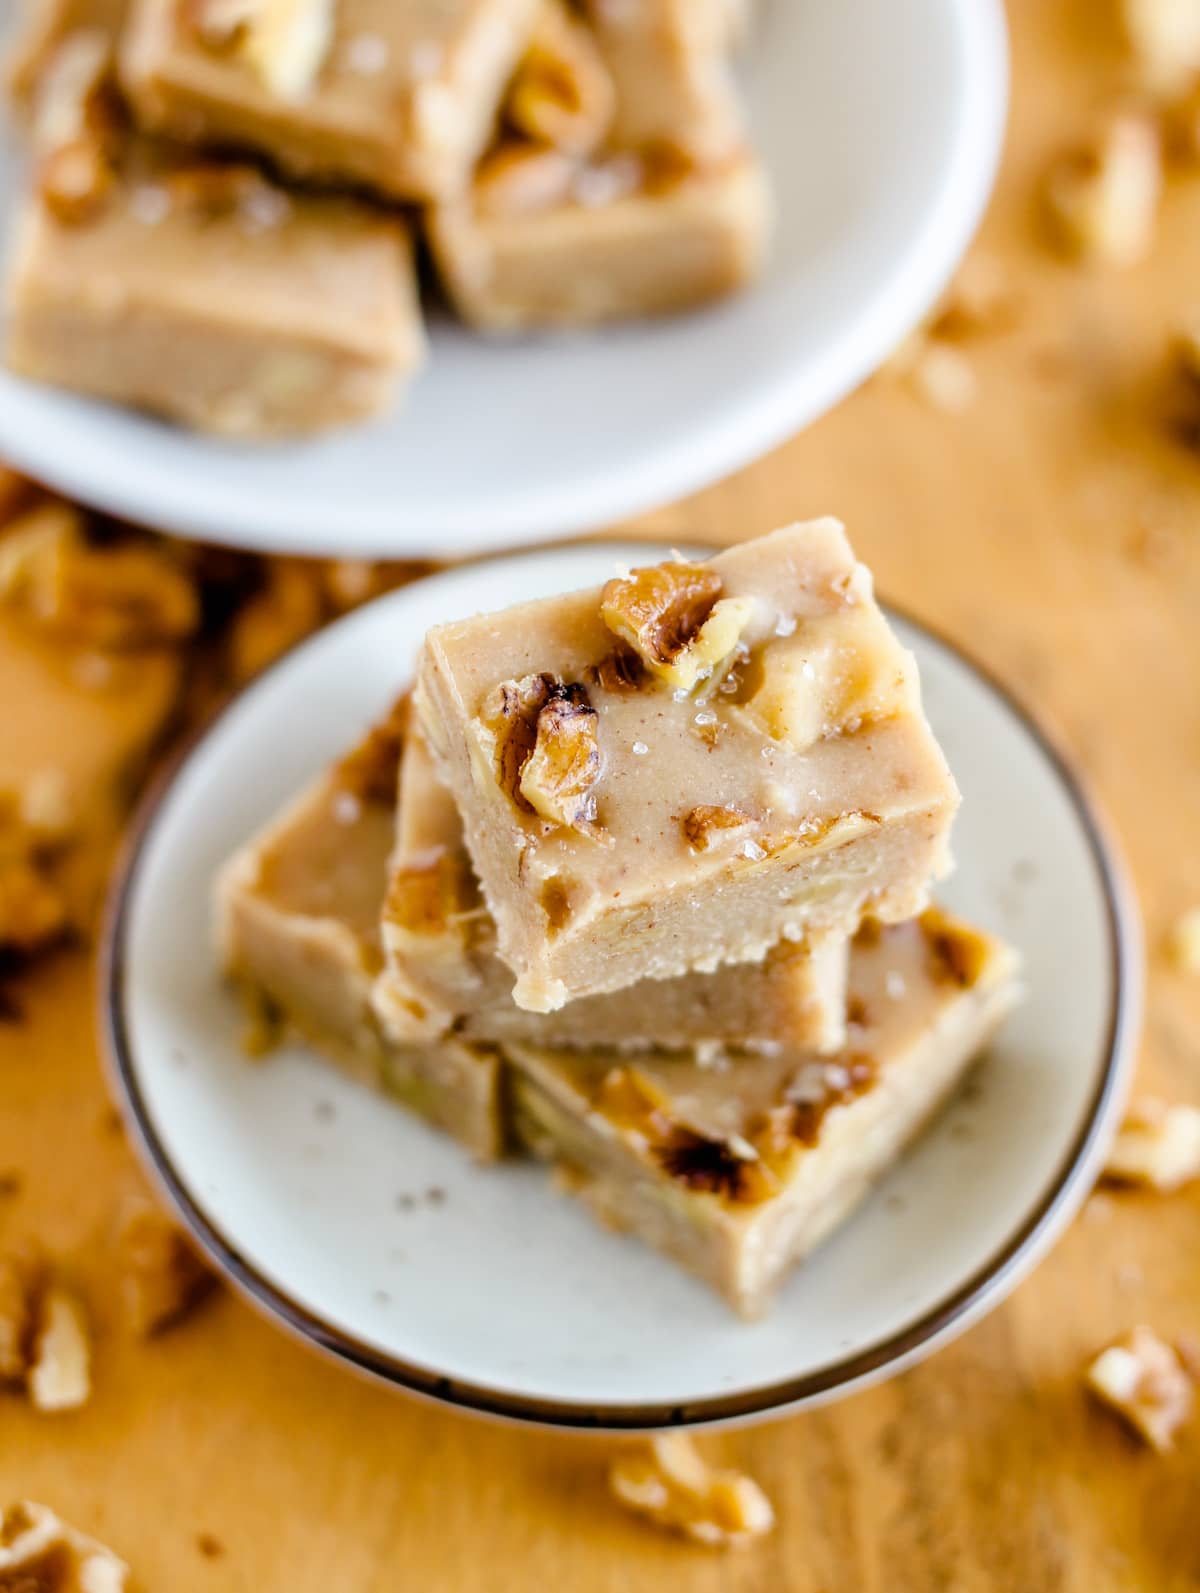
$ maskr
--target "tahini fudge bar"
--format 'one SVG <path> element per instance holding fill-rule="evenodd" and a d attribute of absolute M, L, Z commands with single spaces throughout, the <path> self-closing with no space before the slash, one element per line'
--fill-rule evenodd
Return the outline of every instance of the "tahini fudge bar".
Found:
<path fill-rule="evenodd" d="M 6 363 L 20 375 L 153 411 L 190 425 L 240 439 L 306 434 L 367 417 L 390 406 L 400 382 L 421 364 L 424 347 L 410 237 L 403 222 L 348 199 L 290 195 L 251 166 L 209 164 L 128 139 L 109 96 L 101 36 L 81 32 L 66 42 L 40 85 L 34 131 L 35 189 L 19 218 L 9 271 Z"/>
<path fill-rule="evenodd" d="M 393 719 L 315 784 L 226 864 L 218 885 L 219 944 L 224 965 L 235 980 L 266 1001 L 287 1025 L 357 1079 L 399 1100 L 461 1140 L 482 1160 L 502 1153 L 501 1062 L 494 1051 L 444 1036 L 429 1044 L 397 1044 L 384 1035 L 370 997 L 382 964 L 378 927 L 388 857 L 393 843 L 396 770 L 403 725 Z"/>
<path fill-rule="evenodd" d="M 895 923 L 923 909 L 931 882 L 948 867 L 948 835 L 959 794 L 922 711 L 915 661 L 899 644 L 874 601 L 869 572 L 855 560 L 839 523 L 827 519 L 789 528 L 694 564 L 679 560 L 617 576 L 605 586 L 435 628 L 427 636 L 418 665 L 416 704 L 427 740 L 463 816 L 466 841 L 496 926 L 498 952 L 517 975 L 513 999 L 530 1010 L 551 1011 L 572 999 L 762 956 L 777 942 L 853 933 L 864 914 Z"/>
<path fill-rule="evenodd" d="M 415 729 L 406 739 L 401 765 L 396 840 L 381 925 L 387 965 L 376 988 L 376 1006 L 396 1038 L 427 1037 L 452 1030 L 463 1038 L 487 1041 L 524 1040 L 549 1047 L 610 1047 L 617 1050 L 693 1051 L 715 1066 L 729 1054 L 801 1047 L 826 1052 L 843 1044 L 845 1028 L 847 942 L 830 936 L 809 949 L 784 943 L 759 963 L 724 966 L 711 973 L 641 983 L 615 994 L 585 997 L 549 1014 L 527 1013 L 512 1002 L 513 974 L 496 954 L 494 929 L 466 851 L 461 820 L 451 797 L 439 780 L 423 738 Z"/>
<path fill-rule="evenodd" d="M 558 1166 L 601 1221 L 651 1244 L 710 1284 L 744 1317 L 761 1316 L 788 1271 L 847 1219 L 949 1094 L 1017 998 L 1016 959 L 1007 947 L 967 925 L 932 910 L 917 920 L 890 927 L 864 927 L 850 955 L 850 1033 L 844 1053 L 824 1060 L 793 1053 L 746 1062 L 718 1073 L 684 1059 L 628 1058 L 612 1053 L 557 1054 L 523 1045 L 508 1045 L 515 1130 L 528 1149 Z"/>
<path fill-rule="evenodd" d="M 492 133 L 501 95 L 532 29 L 538 0 L 293 0 L 231 8 L 227 0 L 134 0 L 122 60 L 122 80 L 143 128 L 190 143 L 243 148 L 261 153 L 293 176 L 354 184 L 398 199 L 431 199 L 462 187 Z"/>

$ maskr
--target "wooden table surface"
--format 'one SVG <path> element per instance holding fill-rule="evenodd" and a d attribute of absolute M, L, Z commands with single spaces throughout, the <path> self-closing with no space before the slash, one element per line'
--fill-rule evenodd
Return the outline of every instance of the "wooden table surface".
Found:
<path fill-rule="evenodd" d="M 835 1593 L 944 1589 L 1107 1590 L 1200 1588 L 1200 1422 L 1167 1459 L 1139 1448 L 1080 1392 L 1080 1366 L 1097 1344 L 1140 1319 L 1172 1333 L 1200 1328 L 1200 1189 L 1168 1197 L 1101 1195 L 1007 1305 L 919 1370 L 833 1407 L 704 1443 L 749 1468 L 776 1502 L 780 1526 L 763 1544 L 723 1557 L 661 1537 L 618 1512 L 605 1495 L 606 1442 L 505 1428 L 387 1394 L 316 1358 L 228 1294 L 152 1345 L 134 1345 L 100 1316 L 94 1400 L 82 1413 L 50 1419 L 9 1398 L 0 1407 L 0 1497 L 39 1498 L 121 1550 L 147 1590 L 478 1593 L 565 1586 L 577 1593 L 669 1587 Z M 715 490 L 642 522 L 657 534 L 735 538 L 825 510 L 843 517 L 884 592 L 964 641 L 1028 702 L 1089 775 L 1122 837 L 1145 911 L 1150 967 L 1142 1082 L 1200 1099 L 1200 985 L 1169 970 L 1158 948 L 1175 914 L 1200 898 L 1200 465 L 1161 432 L 1150 397 L 1171 319 L 1190 306 L 1200 225 L 1200 180 L 1172 180 L 1155 258 L 1125 275 L 1079 273 L 1038 250 L 1030 198 L 1045 157 L 1077 133 L 1117 80 L 1117 66 L 1092 33 L 1100 0 L 1012 0 L 1016 99 L 1003 178 L 980 242 L 1020 291 L 1016 325 L 969 347 L 980 395 L 964 414 L 942 414 L 893 379 L 878 378 L 804 436 Z M 76 953 L 47 960 L 27 979 L 25 1023 L 0 1027 L 0 1167 L 24 1178 L 0 1223 L 76 1250 L 90 1247 L 130 1159 L 107 1109 L 93 1032 L 93 966 Z M 101 1302 L 114 1291 L 96 1246 L 91 1291 Z"/>

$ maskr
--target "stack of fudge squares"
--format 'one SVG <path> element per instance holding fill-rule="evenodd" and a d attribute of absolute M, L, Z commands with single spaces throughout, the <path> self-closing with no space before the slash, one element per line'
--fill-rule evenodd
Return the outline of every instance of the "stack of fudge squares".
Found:
<path fill-rule="evenodd" d="M 604 1224 L 640 1238 L 708 1282 L 743 1316 L 760 1315 L 788 1270 L 848 1216 L 953 1089 L 1017 998 L 1016 955 L 993 937 L 930 904 L 931 884 L 945 874 L 958 791 L 923 713 L 915 662 L 895 638 L 837 521 L 792 526 L 711 557 L 619 572 L 604 586 L 434 628 L 423 640 L 413 685 L 386 719 L 227 863 L 217 889 L 223 964 L 261 1010 L 358 1077 L 455 1135 L 481 1160 L 526 1152 L 561 1169 L 554 1185 L 576 1193 Z"/>
<path fill-rule="evenodd" d="M 29 8 L 9 56 L 9 89 L 31 145 L 31 178 L 8 266 L 6 362 L 22 376 L 149 411 L 190 427 L 246 440 L 298 436 L 361 420 L 387 409 L 427 356 L 418 281 L 418 241 L 454 310 L 475 329 L 498 334 L 580 326 L 687 309 L 736 291 L 759 274 L 770 233 L 771 195 L 734 91 L 731 58 L 746 4 L 736 0 L 20 0 Z"/>

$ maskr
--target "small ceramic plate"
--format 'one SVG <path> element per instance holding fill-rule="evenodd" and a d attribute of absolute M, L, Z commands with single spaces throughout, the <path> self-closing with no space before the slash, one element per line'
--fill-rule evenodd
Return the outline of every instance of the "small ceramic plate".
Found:
<path fill-rule="evenodd" d="M 242 1014 L 219 977 L 211 950 L 210 893 L 217 865 L 308 778 L 353 742 L 407 680 L 422 633 L 430 624 L 607 579 L 618 561 L 645 562 L 654 550 L 609 544 L 534 554 L 452 571 L 399 591 L 343 620 L 278 665 L 231 706 L 150 801 L 111 920 L 107 988 L 110 1049 L 129 1125 L 204 1250 L 255 1303 L 318 1346 L 393 1383 L 469 1407 L 541 1422 L 634 1428 L 742 1417 L 832 1397 L 909 1365 L 997 1304 L 1046 1249 L 1082 1201 L 1097 1171 L 1131 1057 L 1139 976 L 1134 917 L 1095 819 L 1069 773 L 1004 692 L 947 644 L 904 619 L 896 624 L 919 658 L 929 714 L 965 793 L 947 902 L 1017 944 L 1024 958 L 1029 995 L 963 1093 L 848 1226 L 790 1279 L 768 1321 L 746 1326 L 701 1285 L 637 1243 L 601 1229 L 534 1164 L 476 1168 L 457 1145 L 295 1047 L 253 1066 L 241 1052 Z"/>
<path fill-rule="evenodd" d="M 869 374 L 929 307 L 961 256 L 989 193 L 1002 137 L 1006 95 L 1006 49 L 1000 0 L 778 0 L 765 8 L 745 72 L 756 132 L 773 174 L 781 219 L 770 271 L 756 291 L 708 312 L 581 335 L 488 343 L 443 319 L 433 325 L 430 363 L 400 408 L 377 424 L 291 447 L 233 447 L 0 373 L 0 456 L 67 492 L 112 513 L 170 530 L 271 551 L 371 555 L 496 551 L 520 542 L 597 528 L 690 492 L 744 464 L 816 418 Z M 16 155 L 0 153 L 0 196 L 18 188 Z"/>

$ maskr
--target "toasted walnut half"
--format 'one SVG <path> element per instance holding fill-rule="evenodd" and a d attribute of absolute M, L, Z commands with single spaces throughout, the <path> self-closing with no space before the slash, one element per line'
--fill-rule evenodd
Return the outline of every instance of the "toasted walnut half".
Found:
<path fill-rule="evenodd" d="M 1044 183 L 1047 213 L 1056 241 L 1066 251 L 1085 260 L 1119 267 L 1133 265 L 1146 256 L 1153 242 L 1163 178 L 1159 130 L 1152 119 L 1133 111 L 1114 114 L 1086 145 L 1066 153 L 1051 166 Z"/>
<path fill-rule="evenodd" d="M 588 155 L 601 145 L 611 124 L 615 108 L 614 84 L 590 30 L 570 14 L 560 0 L 544 0 L 532 36 L 509 91 L 505 109 L 508 120 L 523 134 L 538 142 L 574 155 Z"/>
<path fill-rule="evenodd" d="M 663 1529 L 683 1534 L 710 1547 L 726 1547 L 761 1537 L 774 1527 L 774 1511 L 760 1487 L 746 1474 L 710 1467 L 702 1458 L 690 1438 L 682 1434 L 665 1434 L 651 1439 L 645 1448 L 618 1458 L 610 1470 L 610 1486 L 617 1500 Z"/>
<path fill-rule="evenodd" d="M 1144 1185 L 1163 1191 L 1173 1190 L 1200 1176 L 1200 1108 L 1182 1103 L 1171 1104 L 1152 1097 L 1142 1097 L 1131 1104 L 1113 1144 L 1105 1169 L 1106 1176 L 1114 1181 Z"/>
<path fill-rule="evenodd" d="M 46 1507 L 28 1500 L 9 1506 L 0 1519 L 0 1587 L 22 1593 L 124 1593 L 129 1585 L 129 1570 L 125 1563 L 102 1544 L 67 1525 Z"/>
<path fill-rule="evenodd" d="M 1150 1445 L 1161 1452 L 1171 1449 L 1176 1431 L 1190 1417 L 1194 1402 L 1194 1387 L 1179 1352 L 1148 1327 L 1139 1325 L 1100 1353 L 1087 1369 L 1087 1383 L 1096 1396 L 1120 1414 Z"/>
<path fill-rule="evenodd" d="M 641 569 L 608 581 L 602 592 L 601 615 L 608 628 L 635 650 L 652 674 L 674 689 L 689 691 L 701 680 L 710 678 L 731 657 L 752 614 L 753 604 L 749 598 L 722 598 L 722 576 L 705 565 L 673 562 Z"/>
<path fill-rule="evenodd" d="M 689 810 L 682 819 L 682 831 L 689 846 L 693 851 L 706 852 L 744 832 L 755 823 L 753 816 L 734 804 L 719 805 L 699 805 Z"/>
<path fill-rule="evenodd" d="M 125 1202 L 117 1219 L 115 1241 L 126 1318 L 135 1335 L 148 1338 L 179 1321 L 215 1287 L 215 1276 L 205 1267 L 181 1229 L 150 1200 L 140 1195 Z"/>
<path fill-rule="evenodd" d="M 595 786 L 604 768 L 598 740 L 598 717 L 582 684 L 565 684 L 547 673 L 501 684 L 485 703 L 480 722 L 493 734 L 496 781 L 520 809 L 536 813 L 547 821 L 586 833 L 594 832 L 596 816 Z"/>
<path fill-rule="evenodd" d="M 191 22 L 198 38 L 211 49 L 233 51 L 244 61 L 267 90 L 281 99 L 300 99 L 314 85 L 328 52 L 333 34 L 334 0 L 190 0 Z"/>
<path fill-rule="evenodd" d="M 735 697 L 764 732 L 800 752 L 820 740 L 857 731 L 864 726 L 903 712 L 916 698 L 916 672 L 912 657 L 899 647 L 881 614 L 870 604 L 860 603 L 798 622 L 790 632 L 754 651 Z"/>
<path fill-rule="evenodd" d="M 136 536 L 98 545 L 88 539 L 82 514 L 63 502 L 45 503 L 11 524 L 0 538 L 0 598 L 22 608 L 39 623 L 70 640 L 105 649 L 141 648 L 179 641 L 194 633 L 200 621 L 199 599 L 190 575 L 164 545 Z"/>

